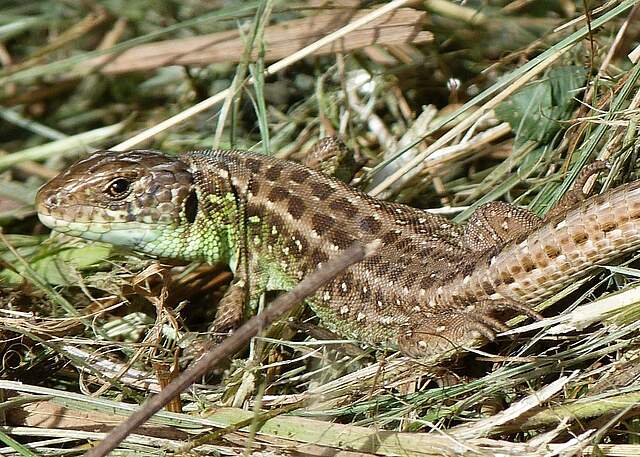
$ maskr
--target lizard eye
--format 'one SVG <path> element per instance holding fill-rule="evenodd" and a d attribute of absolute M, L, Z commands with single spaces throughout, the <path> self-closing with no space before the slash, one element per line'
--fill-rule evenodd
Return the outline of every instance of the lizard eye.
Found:
<path fill-rule="evenodd" d="M 131 182 L 124 178 L 117 178 L 108 185 L 106 189 L 106 193 L 110 196 L 114 198 L 121 198 L 125 197 L 128 193 L 130 188 Z"/>

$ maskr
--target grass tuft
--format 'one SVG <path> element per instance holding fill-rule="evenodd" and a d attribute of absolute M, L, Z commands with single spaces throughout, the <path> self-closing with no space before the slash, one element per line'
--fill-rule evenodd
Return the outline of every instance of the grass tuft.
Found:
<path fill-rule="evenodd" d="M 597 158 L 607 160 L 612 168 L 597 180 L 596 189 L 610 188 L 638 178 L 637 151 L 640 75 L 637 2 L 499 2 L 399 1 L 361 4 L 355 1 L 250 2 L 158 1 L 50 2 L 6 1 L 0 18 L 0 384 L 3 451 L 26 455 L 81 452 L 185 367 L 231 278 L 229 270 L 219 265 L 166 265 L 103 245 L 50 234 L 36 219 L 32 202 L 38 186 L 78 158 L 98 148 L 154 148 L 170 153 L 212 146 L 252 149 L 300 161 L 319 137 L 338 134 L 365 164 L 352 184 L 374 195 L 428 209 L 463 223 L 478 205 L 497 199 L 517 203 L 541 215 L 565 194 L 582 168 Z M 182 394 L 173 411 L 161 412 L 120 445 L 121 452 L 156 455 L 160 453 L 330 455 L 340 450 L 359 455 L 639 455 L 640 337 L 637 258 L 631 256 L 607 266 L 542 303 L 546 319 L 532 324 L 515 318 L 512 330 L 491 344 L 436 364 L 412 360 L 393 352 L 376 351 L 325 333 L 309 310 L 300 309 L 255 340 L 246 351 Z"/>

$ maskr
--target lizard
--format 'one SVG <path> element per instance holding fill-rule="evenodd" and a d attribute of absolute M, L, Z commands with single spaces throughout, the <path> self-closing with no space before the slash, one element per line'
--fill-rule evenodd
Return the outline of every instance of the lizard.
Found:
<path fill-rule="evenodd" d="M 150 256 L 183 260 L 228 263 L 235 276 L 218 306 L 213 328 L 223 333 L 237 326 L 266 290 L 288 290 L 319 265 L 355 242 L 382 241 L 378 253 L 352 266 L 306 300 L 326 328 L 338 334 L 381 348 L 398 349 L 409 356 L 420 358 L 435 356 L 459 347 L 494 339 L 497 332 L 505 330 L 504 316 L 514 311 L 540 318 L 530 307 L 618 255 L 640 247 L 640 181 L 629 183 L 604 194 L 587 198 L 581 189 L 587 178 L 606 167 L 599 161 L 583 169 L 570 191 L 543 219 L 525 209 L 504 202 L 490 202 L 478 208 L 464 227 L 438 215 L 401 204 L 378 200 L 316 170 L 295 163 L 252 152 L 232 150 L 191 151 L 171 157 L 154 150 L 133 150 L 126 152 L 101 151 L 81 160 L 44 185 L 36 196 L 36 209 L 43 224 L 61 233 L 125 247 Z"/>

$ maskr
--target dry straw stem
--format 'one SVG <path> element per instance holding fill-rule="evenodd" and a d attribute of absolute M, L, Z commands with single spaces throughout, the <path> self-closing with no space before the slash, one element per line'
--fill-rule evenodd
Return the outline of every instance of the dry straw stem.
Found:
<path fill-rule="evenodd" d="M 482 116 L 547 68 L 569 50 L 593 28 L 598 27 L 635 5 L 635 0 L 627 0 L 618 5 L 610 11 L 593 21 L 591 28 L 585 27 L 561 41 L 521 68 L 506 76 L 500 81 L 471 100 L 433 129 L 426 133 L 425 137 L 431 134 L 437 129 L 459 116 L 480 101 L 492 95 L 492 99 L 487 102 L 466 118 L 439 138 L 422 152 L 406 162 L 403 166 L 369 191 L 369 195 L 385 197 L 383 192 L 389 188 L 404 175 L 419 165 L 428 157 L 442 147 L 462 134 L 466 129 L 470 127 Z M 507 86 L 502 88 L 511 78 L 512 82 Z"/>
<path fill-rule="evenodd" d="M 243 55 L 245 45 L 238 29 L 194 37 L 184 38 L 146 44 L 129 49 L 114 57 L 104 56 L 83 64 L 99 67 L 100 73 L 113 74 L 149 70 L 168 65 L 204 65 L 212 63 L 227 62 L 238 63 Z M 339 52 L 346 52 L 372 45 L 395 45 L 407 43 L 424 43 L 434 40 L 431 32 L 421 30 L 426 13 L 408 8 L 402 8 L 373 20 L 359 29 L 351 31 L 338 40 L 334 40 L 315 50 L 309 55 L 318 55 Z M 293 54 L 310 44 L 315 42 L 339 27 L 362 18 L 377 10 L 342 10 L 284 22 L 265 28 L 263 40 L 265 47 L 264 60 L 268 62 L 284 58 Z M 250 57 L 255 60 L 259 57 L 259 51 L 254 49 Z"/>
<path fill-rule="evenodd" d="M 102 127 L 62 139 L 9 154 L 0 158 L 0 171 L 3 171 L 21 162 L 30 161 L 42 160 L 58 154 L 68 157 L 73 157 L 82 152 L 86 151 L 89 144 L 98 144 L 120 133 L 129 122 L 125 121 L 110 126 Z"/>
<path fill-rule="evenodd" d="M 452 435 L 459 439 L 479 438 L 494 433 L 495 428 L 506 423 L 513 421 L 534 408 L 545 402 L 565 388 L 570 381 L 574 380 L 578 373 L 577 370 L 569 376 L 563 376 L 521 400 L 515 403 L 505 410 L 491 416 L 469 424 L 465 424 L 461 426 L 454 428 L 449 431 Z"/>
<path fill-rule="evenodd" d="M 435 14 L 440 15 L 469 23 L 476 26 L 481 26 L 486 24 L 487 20 L 487 16 L 480 12 L 472 8 L 470 8 L 445 0 L 424 0 L 424 6 L 425 8 Z"/>
<path fill-rule="evenodd" d="M 411 0 L 395 0 L 383 6 L 348 24 L 287 57 L 276 62 L 265 69 L 265 75 L 272 75 L 319 50 L 345 36 L 349 33 L 407 4 Z M 169 118 L 153 127 L 144 131 L 125 141 L 113 147 L 112 150 L 121 151 L 129 149 L 180 123 L 222 101 L 229 93 L 231 89 L 225 89 L 182 112 Z M 246 84 L 253 84 L 254 80 L 250 78 Z"/>
<path fill-rule="evenodd" d="M 94 29 L 106 21 L 108 16 L 102 8 L 97 11 L 88 15 L 78 23 L 62 33 L 62 34 L 49 44 L 39 49 L 32 55 L 30 59 L 12 67 L 12 71 L 18 71 L 35 66 L 44 60 L 45 57 L 56 50 L 80 38 Z"/>
<path fill-rule="evenodd" d="M 474 125 L 476 121 L 530 81 L 533 77 L 539 74 L 554 63 L 561 55 L 569 49 L 568 47 L 559 51 L 537 66 L 527 72 L 515 81 L 503 91 L 480 107 L 480 108 L 444 134 L 422 152 L 418 154 L 412 159 L 408 161 L 399 169 L 387 178 L 381 183 L 369 191 L 369 195 L 379 196 L 394 183 L 404 176 L 430 156 L 438 151 L 451 141 L 460 135 L 468 128 Z"/>
<path fill-rule="evenodd" d="M 258 434 L 261 440 L 276 442 L 281 449 L 294 448 L 300 450 L 301 445 L 310 445 L 394 456 L 426 456 L 459 455 L 480 456 L 501 454 L 507 456 L 534 456 L 553 455 L 561 449 L 583 446 L 589 442 L 589 433 L 581 439 L 574 438 L 564 443 L 517 443 L 477 437 L 485 432 L 485 428 L 474 434 L 472 428 L 461 427 L 458 433 L 475 435 L 470 438 L 434 433 L 409 433 L 377 430 L 367 427 L 339 424 L 299 417 L 273 417 L 263 422 Z M 5 405 L 10 422 L 4 430 L 16 436 L 37 436 L 57 438 L 100 440 L 105 438 L 107 433 L 84 432 L 88 423 L 96 428 L 113 426 L 137 406 L 64 391 L 0 380 L 0 388 L 17 393 Z M 159 412 L 147 427 L 138 429 L 137 434 L 127 436 L 125 443 L 157 446 L 178 451 L 185 444 L 176 428 L 191 429 L 225 428 L 252 418 L 255 413 L 237 408 L 219 408 L 205 418 L 186 414 Z M 537 413 L 533 418 L 535 423 L 560 423 L 561 427 L 546 437 L 552 438 L 565 428 L 561 418 L 579 412 L 578 417 L 588 417 L 578 410 L 590 407 L 586 404 L 578 405 L 574 408 L 561 407 Z M 525 413 L 530 410 L 522 405 L 542 401 L 564 384 L 568 378 L 563 377 L 516 405 Z M 638 455 L 639 445 L 607 445 L 607 455 Z M 637 397 L 628 396 L 612 399 L 618 408 L 637 402 Z M 225 437 L 243 443 L 247 435 L 247 426 L 240 433 Z M 144 435 L 153 430 L 163 432 L 164 439 Z M 591 410 L 609 409 L 604 400 Z M 499 433 L 504 426 L 497 424 L 492 433 Z M 588 445 L 584 450 L 590 453 L 595 450 Z M 320 453 L 314 453 L 310 455 L 327 455 Z M 204 451 L 206 447 L 194 451 Z M 510 413 L 516 410 L 510 407 Z"/>

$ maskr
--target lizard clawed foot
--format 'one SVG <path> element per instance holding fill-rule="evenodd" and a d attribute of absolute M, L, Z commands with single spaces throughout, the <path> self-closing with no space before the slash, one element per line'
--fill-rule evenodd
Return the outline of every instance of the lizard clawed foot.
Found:
<path fill-rule="evenodd" d="M 453 310 L 446 314 L 440 315 L 436 321 L 429 320 L 429 326 L 425 325 L 425 321 L 416 316 L 416 322 L 410 325 L 410 329 L 401 334 L 398 339 L 399 349 L 408 356 L 419 358 L 424 358 L 443 353 L 462 346 L 477 345 L 478 340 L 484 339 L 490 341 L 494 341 L 497 333 L 510 330 L 503 320 L 495 316 L 506 310 L 516 311 L 540 321 L 543 317 L 527 305 L 508 298 L 503 298 L 496 300 L 487 299 L 476 303 L 472 306 L 464 303 L 457 303 Z"/>
<path fill-rule="evenodd" d="M 244 281 L 235 278 L 218 304 L 218 307 L 215 318 L 209 327 L 208 332 L 212 336 L 212 340 L 217 343 L 221 341 L 241 325 L 244 319 L 244 306 L 245 300 Z"/>
<path fill-rule="evenodd" d="M 479 339 L 485 339 L 491 341 L 495 340 L 496 331 L 503 331 L 509 328 L 500 321 L 487 314 L 479 314 L 475 312 L 454 311 L 445 315 L 439 316 L 435 322 L 430 318 L 428 326 L 425 321 L 412 325 L 398 337 L 398 346 L 403 353 L 413 358 L 426 358 L 444 353 L 463 346 L 476 345 Z"/>
<path fill-rule="evenodd" d="M 225 339 L 235 330 L 235 326 L 231 328 L 224 329 L 215 327 L 215 323 L 211 326 L 206 334 L 201 334 L 196 338 L 190 336 L 191 341 L 187 344 L 184 345 L 183 352 L 185 359 L 189 361 L 189 365 L 192 365 L 208 352 L 212 350 Z"/>

